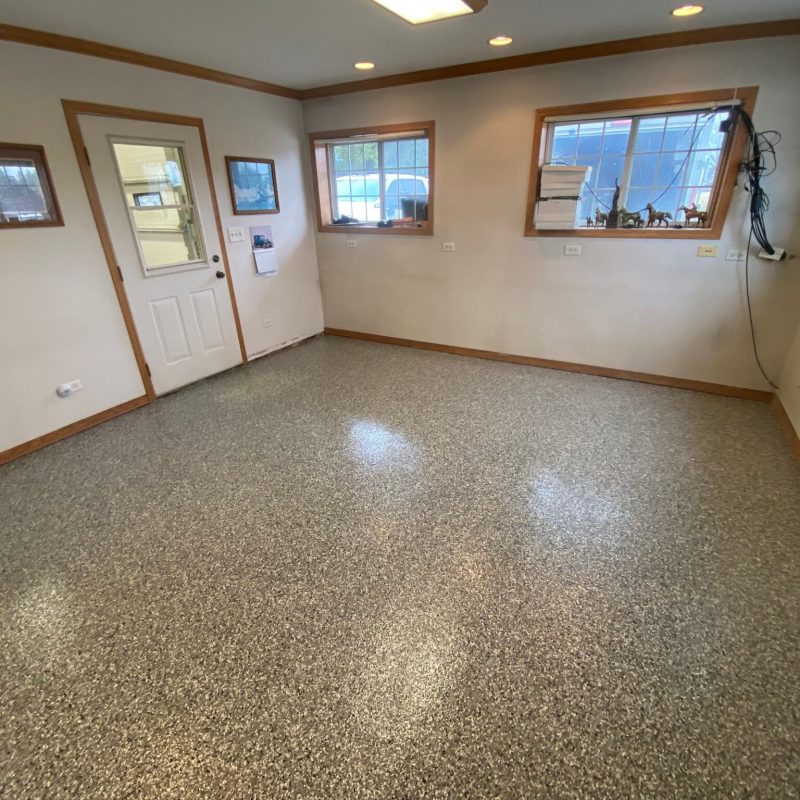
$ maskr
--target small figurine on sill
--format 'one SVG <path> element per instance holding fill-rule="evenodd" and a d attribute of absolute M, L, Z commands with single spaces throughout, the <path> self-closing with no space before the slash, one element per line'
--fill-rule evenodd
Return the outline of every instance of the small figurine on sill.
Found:
<path fill-rule="evenodd" d="M 647 227 L 651 227 L 656 226 L 660 227 L 662 224 L 669 228 L 669 220 L 673 219 L 671 214 L 668 212 L 656 210 L 652 203 L 648 203 L 646 207 L 648 212 Z"/>
<path fill-rule="evenodd" d="M 620 227 L 626 228 L 638 228 L 644 226 L 644 221 L 641 216 L 640 212 L 628 212 L 623 206 L 619 210 L 619 217 Z"/>
<path fill-rule="evenodd" d="M 606 226 L 608 219 L 608 214 L 601 211 L 598 206 L 595 213 L 594 224 L 595 227 L 602 227 Z"/>
<path fill-rule="evenodd" d="M 695 227 L 705 227 L 708 220 L 708 212 L 698 210 L 696 204 L 692 203 L 690 207 L 682 206 L 678 210 L 684 212 L 685 216 L 685 221 L 686 227 L 690 227 L 691 220 L 696 220 L 697 222 Z"/>
<path fill-rule="evenodd" d="M 592 217 L 586 217 L 586 227 L 594 227 L 594 221 Z"/>

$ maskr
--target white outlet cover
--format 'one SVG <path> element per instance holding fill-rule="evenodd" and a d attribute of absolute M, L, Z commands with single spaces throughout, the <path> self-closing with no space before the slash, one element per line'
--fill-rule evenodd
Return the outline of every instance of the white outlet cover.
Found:
<path fill-rule="evenodd" d="M 358 244 L 357 240 L 353 239 L 347 239 L 346 242 L 346 247 L 351 248 L 357 248 Z"/>
<path fill-rule="evenodd" d="M 575 244 L 569 244 L 564 246 L 564 255 L 571 256 L 576 256 L 581 255 L 582 251 L 582 246 Z"/>
<path fill-rule="evenodd" d="M 744 261 L 746 257 L 746 251 L 742 250 L 731 249 L 727 251 L 725 258 L 726 261 Z"/>
<path fill-rule="evenodd" d="M 245 240 L 243 227 L 228 227 L 228 234 L 229 242 L 242 242 Z"/>
<path fill-rule="evenodd" d="M 442 250 L 446 252 L 455 252 L 456 248 L 455 242 L 442 242 Z"/>

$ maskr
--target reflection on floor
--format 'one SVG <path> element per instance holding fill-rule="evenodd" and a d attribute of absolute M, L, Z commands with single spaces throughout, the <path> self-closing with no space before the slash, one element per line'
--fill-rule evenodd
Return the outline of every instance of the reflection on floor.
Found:
<path fill-rule="evenodd" d="M 5 798 L 405 798 L 796 797 L 800 764 L 800 625 L 800 474 L 767 405 L 688 392 L 324 337 L 201 384 L 0 469 L 0 742 L 0 794 Z"/>

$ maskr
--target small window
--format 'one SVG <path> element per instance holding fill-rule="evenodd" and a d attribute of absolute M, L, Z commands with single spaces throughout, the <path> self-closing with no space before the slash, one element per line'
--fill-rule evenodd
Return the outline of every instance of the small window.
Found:
<path fill-rule="evenodd" d="M 653 236 L 719 238 L 735 180 L 738 154 L 744 143 L 743 132 L 731 124 L 731 105 L 741 103 L 748 109 L 754 103 L 756 88 L 741 90 L 725 90 L 672 97 L 645 98 L 577 107 L 543 109 L 538 112 L 534 153 L 538 155 L 538 168 L 532 176 L 526 224 L 526 235 L 575 235 Z M 554 215 L 564 214 L 571 222 L 542 224 L 548 214 L 543 212 L 542 171 L 542 167 L 588 167 L 576 190 L 577 203 L 550 204 Z M 615 230 L 605 225 L 618 186 L 619 194 L 618 206 L 620 213 Z M 550 170 L 547 177 L 553 186 L 567 185 L 559 183 Z"/>
<path fill-rule="evenodd" d="M 203 246 L 182 145 L 125 141 L 114 141 L 113 149 L 134 235 L 145 272 L 152 273 L 157 270 L 195 265 L 204 260 Z"/>
<path fill-rule="evenodd" d="M 427 122 L 312 134 L 311 141 L 316 180 L 319 229 L 326 232 L 369 232 L 431 235 L 433 228 L 433 158 L 434 122 Z"/>
<path fill-rule="evenodd" d="M 53 187 L 43 148 L 37 145 L 0 144 L 0 227 L 21 227 L 62 226 L 63 222 Z"/>

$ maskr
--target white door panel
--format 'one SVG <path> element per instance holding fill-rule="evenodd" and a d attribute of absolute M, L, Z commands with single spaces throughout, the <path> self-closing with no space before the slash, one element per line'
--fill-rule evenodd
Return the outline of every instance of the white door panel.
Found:
<path fill-rule="evenodd" d="M 199 131 L 190 126 L 81 115 L 79 120 L 113 247 L 124 281 L 125 290 L 156 393 L 160 395 L 238 364 L 242 361 L 228 284 L 224 275 L 221 248 Z"/>

